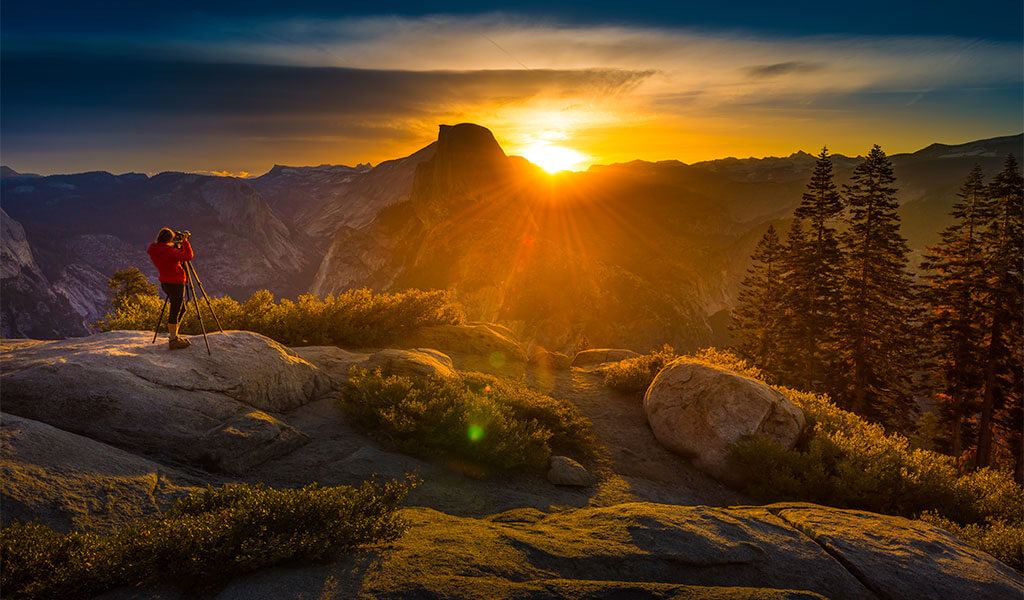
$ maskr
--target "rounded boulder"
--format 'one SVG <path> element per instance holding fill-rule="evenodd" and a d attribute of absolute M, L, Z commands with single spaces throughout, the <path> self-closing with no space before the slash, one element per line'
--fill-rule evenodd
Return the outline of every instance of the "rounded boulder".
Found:
<path fill-rule="evenodd" d="M 682 455 L 693 457 L 695 466 L 723 482 L 734 485 L 741 483 L 738 476 L 729 466 L 726 461 L 731 446 L 745 436 L 762 435 L 789 448 L 794 446 L 805 424 L 803 412 L 778 391 L 760 382 L 731 371 L 680 359 L 671 363 L 658 373 L 644 396 L 644 412 L 655 436 L 662 445 Z"/>

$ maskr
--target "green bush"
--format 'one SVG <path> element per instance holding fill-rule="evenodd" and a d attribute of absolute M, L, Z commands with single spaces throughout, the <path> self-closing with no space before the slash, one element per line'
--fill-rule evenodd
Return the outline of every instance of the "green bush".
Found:
<path fill-rule="evenodd" d="M 482 374 L 467 374 L 463 380 L 435 376 L 385 376 L 379 370 L 372 372 L 353 366 L 343 390 L 341 405 L 358 424 L 394 447 L 411 454 L 422 456 L 454 456 L 468 459 L 480 465 L 503 469 L 525 466 L 539 467 L 546 462 L 554 448 L 584 457 L 592 457 L 597 450 L 589 423 L 572 404 L 542 395 L 524 386 L 510 383 Z"/>
<path fill-rule="evenodd" d="M 952 457 L 927 450 L 912 448 L 907 439 L 899 434 L 887 434 L 883 428 L 836 406 L 827 397 L 773 385 L 803 411 L 809 425 L 804 435 L 792 451 L 763 437 L 752 436 L 735 445 L 729 458 L 731 463 L 748 483 L 745 492 L 765 502 L 791 500 L 807 501 L 843 508 L 852 508 L 915 518 L 928 514 L 933 522 L 954 523 L 966 541 L 1020 570 L 1019 544 L 1015 552 L 1007 552 L 1005 541 L 1011 531 L 1020 534 L 1024 523 L 1024 492 L 1008 473 L 985 469 L 965 474 L 959 472 Z M 684 359 L 733 370 L 747 376 L 764 380 L 759 371 L 731 354 L 717 351 L 705 351 Z"/>
<path fill-rule="evenodd" d="M 465 318 L 462 308 L 452 300 L 449 292 L 412 290 L 396 293 L 374 293 L 366 289 L 359 289 L 321 298 L 311 294 L 301 295 L 295 302 L 284 298 L 277 302 L 268 290 L 259 290 L 242 304 L 228 297 L 212 298 L 213 308 L 225 330 L 246 330 L 260 333 L 286 345 L 336 345 L 354 347 L 383 345 L 402 338 L 410 332 L 425 326 L 463 323 Z M 154 295 L 139 294 L 115 303 L 110 314 L 95 326 L 102 330 L 143 330 L 152 329 L 160 313 L 163 299 Z M 193 335 L 201 333 L 200 323 L 191 304 L 181 325 L 180 333 Z M 217 329 L 205 302 L 200 299 L 204 322 L 208 332 Z M 168 315 L 164 312 L 164 325 Z"/>
<path fill-rule="evenodd" d="M 367 544 L 397 540 L 406 526 L 395 512 L 415 481 L 410 479 L 404 482 L 366 483 L 359 487 L 321 487 L 315 484 L 299 489 L 277 490 L 261 484 L 246 484 L 211 488 L 183 499 L 159 517 L 145 519 L 108 535 L 74 532 L 62 535 L 39 523 L 12 524 L 0 531 L 0 582 L 6 598 L 84 598 L 117 586 L 159 582 L 205 586 L 225 582 L 231 577 L 275 564 L 296 561 L 320 561 Z"/>
<path fill-rule="evenodd" d="M 629 393 L 646 392 L 655 377 L 662 368 L 677 357 L 673 348 L 666 344 L 663 348 L 638 357 L 626 359 L 613 364 L 604 369 L 604 383 L 607 387 L 623 393 Z"/>

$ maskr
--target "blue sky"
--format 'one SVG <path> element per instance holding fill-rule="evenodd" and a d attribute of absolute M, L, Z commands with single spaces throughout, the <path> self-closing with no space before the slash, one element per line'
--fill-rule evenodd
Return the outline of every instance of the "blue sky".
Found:
<path fill-rule="evenodd" d="M 256 0 L 228 2 L 103 2 L 101 6 L 83 2 L 5 2 L 2 9 L 4 35 L 131 35 L 189 28 L 206 21 L 237 18 L 275 20 L 299 16 L 327 18 L 390 15 L 414 17 L 432 14 L 473 15 L 485 12 L 500 12 L 568 23 L 649 25 L 742 30 L 788 35 L 835 33 L 894 35 L 947 35 L 1020 42 L 1024 20 L 1021 1 L 954 1 L 908 2 L 868 0 L 845 2 L 677 2 L 651 1 L 566 3 L 536 2 L 481 3 L 477 2 L 288 2 Z"/>
<path fill-rule="evenodd" d="M 262 172 L 274 164 L 373 163 L 413 152 L 433 138 L 438 124 L 470 120 L 492 128 L 510 153 L 556 144 L 580 151 L 584 164 L 641 158 L 693 161 L 725 156 L 776 155 L 828 146 L 853 155 L 879 142 L 890 152 L 912 151 L 933 142 L 954 143 L 1022 131 L 1023 5 L 1019 2 L 680 3 L 590 3 L 579 6 L 524 2 L 484 6 L 472 2 L 398 3 L 275 2 L 177 3 L 106 2 L 100 7 L 86 3 L 5 2 L 0 5 L 3 67 L 0 71 L 0 151 L 3 163 L 22 171 L 65 172 L 95 169 L 156 172 L 163 170 Z"/>

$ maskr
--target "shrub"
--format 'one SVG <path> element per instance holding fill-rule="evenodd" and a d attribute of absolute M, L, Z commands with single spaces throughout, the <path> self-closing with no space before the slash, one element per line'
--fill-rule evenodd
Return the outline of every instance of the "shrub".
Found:
<path fill-rule="evenodd" d="M 626 359 L 613 364 L 604 369 L 604 383 L 607 387 L 623 393 L 634 393 L 646 391 L 659 371 L 676 358 L 674 349 L 666 344 L 663 348 L 638 357 Z"/>
<path fill-rule="evenodd" d="M 61 535 L 44 525 L 14 523 L 0 531 L 0 548 L 3 562 L 0 579 L 5 598 L 82 598 L 119 586 L 162 581 L 203 586 L 224 582 L 233 576 L 289 561 L 320 561 L 370 543 L 394 541 L 404 532 L 405 524 L 395 513 L 414 481 L 410 478 L 404 482 L 391 481 L 380 485 L 367 482 L 358 488 L 307 486 L 301 489 L 277 490 L 257 483 L 210 488 L 183 499 L 160 516 L 142 520 L 108 535 L 76 532 Z"/>
<path fill-rule="evenodd" d="M 524 386 L 508 383 L 483 374 L 469 374 L 463 380 L 434 376 L 385 376 L 379 370 L 372 372 L 353 366 L 343 390 L 341 405 L 358 424 L 391 445 L 405 452 L 421 456 L 453 455 L 487 466 L 504 469 L 526 466 L 539 467 L 547 461 L 553 448 L 565 449 L 588 457 L 594 455 L 596 444 L 589 430 L 589 424 L 571 404 L 542 395 Z"/>
<path fill-rule="evenodd" d="M 919 519 L 937 526 L 945 530 L 966 543 L 984 551 L 1019 571 L 1024 569 L 1024 527 L 1019 523 L 1015 524 L 999 519 L 983 524 L 976 523 L 963 525 L 940 516 L 934 510 L 922 514 Z"/>
<path fill-rule="evenodd" d="M 1024 490 L 1014 482 L 1009 473 L 985 469 L 965 474 L 959 472 L 953 458 L 928 450 L 912 448 L 905 436 L 886 433 L 884 429 L 836 406 L 825 396 L 774 386 L 804 412 L 809 428 L 792 451 L 761 437 L 749 437 L 735 445 L 729 459 L 748 483 L 745 492 L 763 501 L 803 500 L 843 508 L 852 508 L 915 518 L 927 515 L 929 519 L 1010 565 L 1020 569 L 1019 544 L 1011 553 L 1006 542 L 1015 531 L 1019 535 L 1024 524 Z M 763 380 L 759 371 L 733 355 L 718 351 L 705 351 L 682 360 L 693 360 Z"/>
<path fill-rule="evenodd" d="M 462 374 L 468 390 L 487 395 L 493 402 L 510 408 L 517 420 L 524 421 L 534 421 L 551 433 L 548 443 L 552 451 L 562 454 L 570 454 L 582 458 L 595 458 L 598 454 L 598 443 L 592 432 L 590 421 L 582 415 L 576 405 L 569 401 L 557 399 L 543 394 L 523 384 L 481 373 L 470 373 Z"/>
<path fill-rule="evenodd" d="M 383 345 L 401 338 L 414 330 L 425 326 L 462 323 L 465 319 L 462 309 L 446 291 L 409 290 L 397 293 L 374 293 L 366 289 L 359 289 L 321 298 L 311 294 L 301 295 L 295 301 L 283 299 L 277 302 L 268 290 L 257 291 L 246 301 L 240 304 L 229 297 L 212 298 L 212 305 L 224 329 L 254 331 L 287 345 L 336 345 L 354 347 Z M 137 294 L 115 303 L 106 318 L 94 325 L 101 330 L 150 330 L 154 327 L 164 300 L 155 295 Z M 193 335 L 201 333 L 200 324 L 191 302 L 180 327 L 181 333 Z M 205 302 L 199 298 L 206 329 L 210 331 L 217 329 Z"/>

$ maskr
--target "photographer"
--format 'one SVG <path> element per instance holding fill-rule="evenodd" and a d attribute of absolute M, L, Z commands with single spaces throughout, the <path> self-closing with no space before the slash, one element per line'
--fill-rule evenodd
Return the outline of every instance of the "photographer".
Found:
<path fill-rule="evenodd" d="M 162 228 L 159 233 L 155 242 L 150 245 L 147 252 L 159 273 L 158 278 L 170 304 L 170 310 L 168 320 L 169 348 L 173 350 L 189 347 L 190 343 L 187 339 L 178 336 L 178 321 L 183 312 L 183 303 L 185 291 L 186 273 L 181 262 L 192 260 L 194 255 L 189 240 L 189 232 L 176 232 L 168 228 Z"/>

